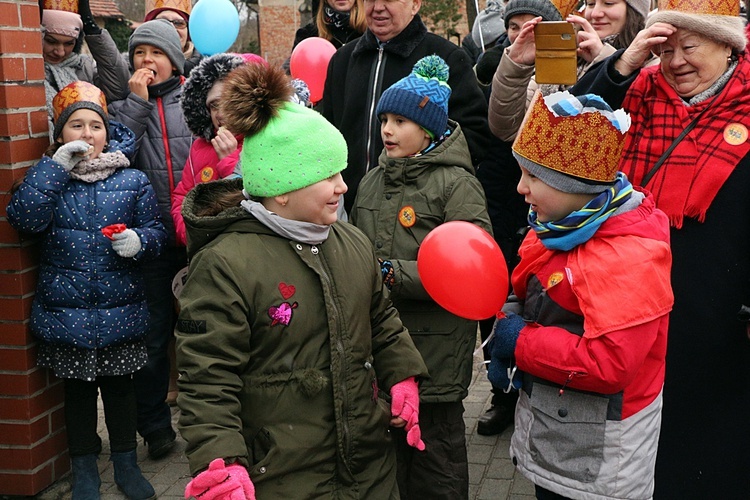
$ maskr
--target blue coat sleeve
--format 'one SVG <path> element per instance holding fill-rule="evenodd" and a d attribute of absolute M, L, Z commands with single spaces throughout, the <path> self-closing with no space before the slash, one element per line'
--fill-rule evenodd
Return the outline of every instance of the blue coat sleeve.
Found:
<path fill-rule="evenodd" d="M 58 199 L 65 185 L 70 179 L 69 174 L 58 164 L 50 158 L 45 156 L 34 166 L 27 173 L 18 190 L 14 192 L 7 208 L 8 221 L 17 231 L 31 233 L 41 233 L 48 228 L 52 220 L 55 207 Z"/>

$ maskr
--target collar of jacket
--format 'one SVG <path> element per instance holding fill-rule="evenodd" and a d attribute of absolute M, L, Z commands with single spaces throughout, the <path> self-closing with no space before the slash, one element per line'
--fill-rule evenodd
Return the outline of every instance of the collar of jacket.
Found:
<path fill-rule="evenodd" d="M 422 176 L 425 170 L 430 170 L 442 167 L 457 167 L 462 168 L 474 176 L 475 170 L 469 159 L 468 150 L 465 162 L 458 163 L 455 151 L 449 154 L 447 150 L 460 138 L 465 144 L 465 137 L 459 131 L 461 126 L 456 122 L 449 119 L 448 124 L 452 132 L 442 143 L 427 153 L 418 157 L 388 158 L 384 149 L 379 158 L 379 165 L 384 166 L 384 174 L 386 178 L 393 179 L 403 178 L 405 182 L 412 183 Z"/>
<path fill-rule="evenodd" d="M 160 83 L 153 85 L 148 86 L 149 97 L 152 98 L 162 97 L 176 88 L 179 87 L 183 80 L 181 76 L 177 75 L 173 75 L 168 79 Z"/>
<path fill-rule="evenodd" d="M 411 21 L 403 31 L 383 46 L 384 51 L 403 57 L 408 57 L 417 47 L 422 41 L 428 32 L 426 27 L 417 13 Z M 379 49 L 379 41 L 368 28 L 363 35 L 357 40 L 357 44 L 351 56 L 355 56 L 368 51 Z"/>

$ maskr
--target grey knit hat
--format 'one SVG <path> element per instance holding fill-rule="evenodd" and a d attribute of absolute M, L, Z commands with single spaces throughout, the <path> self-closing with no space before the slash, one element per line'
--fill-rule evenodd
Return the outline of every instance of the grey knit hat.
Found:
<path fill-rule="evenodd" d="M 531 14 L 535 16 L 541 16 L 543 21 L 563 21 L 562 17 L 556 6 L 548 0 L 510 0 L 505 7 L 504 19 L 506 30 L 512 17 L 520 14 Z"/>
<path fill-rule="evenodd" d="M 180 37 L 173 25 L 168 21 L 164 19 L 157 19 L 143 23 L 137 28 L 130 37 L 128 44 L 129 52 L 129 60 L 132 68 L 135 48 L 140 45 L 150 45 L 158 48 L 162 50 L 181 74 L 184 72 L 185 58 L 182 51 Z"/>
<path fill-rule="evenodd" d="M 651 0 L 625 0 L 627 5 L 628 5 L 639 14 L 643 17 L 644 21 L 648 16 L 650 10 Z"/>
<path fill-rule="evenodd" d="M 496 0 L 489 0 L 485 9 L 478 14 L 474 22 L 471 34 L 472 39 L 477 47 L 482 47 L 482 41 L 484 42 L 484 46 L 488 46 L 492 44 L 505 32 L 504 15 L 504 9 L 502 4 Z"/>

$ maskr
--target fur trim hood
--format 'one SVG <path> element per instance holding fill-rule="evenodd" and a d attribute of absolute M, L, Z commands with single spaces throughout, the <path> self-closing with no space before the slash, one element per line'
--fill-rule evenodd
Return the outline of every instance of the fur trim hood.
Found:
<path fill-rule="evenodd" d="M 206 99 L 210 90 L 216 82 L 223 79 L 233 70 L 250 61 L 239 54 L 220 53 L 203 59 L 191 72 L 189 77 L 184 84 L 181 103 L 182 108 L 187 125 L 192 133 L 209 141 L 215 136 L 210 114 L 206 106 Z"/>

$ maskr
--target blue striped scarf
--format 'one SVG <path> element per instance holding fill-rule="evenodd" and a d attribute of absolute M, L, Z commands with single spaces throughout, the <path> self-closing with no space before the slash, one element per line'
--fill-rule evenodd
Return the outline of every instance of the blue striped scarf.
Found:
<path fill-rule="evenodd" d="M 630 198 L 633 191 L 632 185 L 622 172 L 618 172 L 615 183 L 605 191 L 598 195 L 583 207 L 558 221 L 543 222 L 539 221 L 536 212 L 530 209 L 528 217 L 529 224 L 545 247 L 552 250 L 568 251 L 591 238 L 598 228 L 621 206 Z"/>

